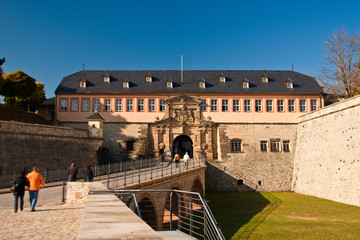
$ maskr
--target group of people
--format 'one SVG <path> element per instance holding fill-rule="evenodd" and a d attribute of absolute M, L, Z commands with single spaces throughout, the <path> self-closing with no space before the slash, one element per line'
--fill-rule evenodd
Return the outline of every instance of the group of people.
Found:
<path fill-rule="evenodd" d="M 39 167 L 35 166 L 34 168 L 33 166 L 33 171 L 25 176 L 25 172 L 21 171 L 19 176 L 14 182 L 14 186 L 16 186 L 13 193 L 15 197 L 14 209 L 15 213 L 18 211 L 18 203 L 20 198 L 20 211 L 22 211 L 24 202 L 23 200 L 25 192 L 25 186 L 28 186 L 29 195 L 30 207 L 31 212 L 37 211 L 35 209 L 35 208 L 37 201 L 40 188 L 44 187 L 45 182 L 43 177 L 39 172 Z"/>
<path fill-rule="evenodd" d="M 179 154 L 178 153 L 177 151 L 174 156 L 174 157 L 173 161 L 174 160 L 176 164 L 176 167 L 179 167 L 180 162 L 180 158 L 181 158 Z M 190 157 L 187 152 L 186 152 L 184 156 L 183 157 L 186 167 L 188 166 L 188 163 L 190 159 Z"/>
<path fill-rule="evenodd" d="M 39 172 L 39 167 L 33 166 L 33 171 L 25 176 L 25 171 L 21 171 L 18 177 L 15 179 L 13 187 L 14 203 L 14 212 L 17 213 L 18 209 L 23 210 L 24 203 L 25 187 L 28 186 L 29 196 L 30 208 L 31 212 L 37 211 L 35 209 L 40 189 L 44 187 L 45 183 L 43 176 Z M 72 163 L 70 167 L 67 169 L 68 181 L 71 182 L 75 182 L 78 174 L 78 169 L 76 168 L 75 163 Z M 84 181 L 89 182 L 93 181 L 93 177 L 94 177 L 92 169 L 90 164 L 87 164 L 84 173 Z M 20 201 L 20 206 L 18 204 Z"/>
<path fill-rule="evenodd" d="M 68 169 L 67 168 L 68 182 L 72 182 L 76 181 L 78 172 L 77 166 L 76 168 L 74 161 Z M 93 180 L 94 174 L 93 176 L 93 171 L 90 164 L 88 164 L 85 166 L 84 173 L 84 181 L 87 182 L 92 182 Z"/>

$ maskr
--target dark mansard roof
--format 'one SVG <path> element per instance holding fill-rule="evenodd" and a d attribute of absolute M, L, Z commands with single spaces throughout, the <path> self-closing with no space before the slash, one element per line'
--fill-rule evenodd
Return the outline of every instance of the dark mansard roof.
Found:
<path fill-rule="evenodd" d="M 154 93 L 207 93 L 211 94 L 244 93 L 322 93 L 322 89 L 314 78 L 294 71 L 269 71 L 257 70 L 251 71 L 229 70 L 193 70 L 183 71 L 183 82 L 181 82 L 181 71 L 177 70 L 128 71 L 110 71 L 93 70 L 89 71 L 81 71 L 63 78 L 55 93 Z M 145 76 L 152 76 L 152 82 L 145 82 Z M 221 75 L 226 77 L 226 83 L 218 81 Z M 199 88 L 199 81 L 205 81 L 205 88 Z M 243 81 L 249 81 L 249 88 L 243 88 Z M 286 88 L 286 82 L 293 82 L 293 88 Z M 81 89 L 80 85 L 80 81 L 86 81 L 86 87 Z M 260 80 L 263 75 L 269 78 L 267 83 Z M 168 88 L 166 82 L 173 81 L 173 88 Z M 123 81 L 129 82 L 129 88 L 123 88 Z M 104 76 L 110 76 L 110 82 L 104 82 Z"/>

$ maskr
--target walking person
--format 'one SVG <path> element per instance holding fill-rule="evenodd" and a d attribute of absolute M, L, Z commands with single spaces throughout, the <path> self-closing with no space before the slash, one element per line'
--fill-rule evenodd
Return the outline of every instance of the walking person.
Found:
<path fill-rule="evenodd" d="M 176 167 L 179 167 L 180 160 L 180 156 L 176 151 L 176 154 L 174 156 L 174 160 L 176 164 Z"/>
<path fill-rule="evenodd" d="M 78 169 L 76 167 L 74 162 L 72 162 L 70 167 L 67 170 L 68 180 L 69 182 L 73 182 L 77 180 L 76 179 L 78 173 Z"/>
<path fill-rule="evenodd" d="M 183 158 L 185 163 L 186 169 L 188 169 L 188 162 L 190 161 L 190 157 L 187 152 L 186 152 Z"/>
<path fill-rule="evenodd" d="M 19 175 L 14 182 L 14 186 L 16 186 L 13 193 L 14 197 L 14 212 L 17 213 L 18 209 L 18 204 L 20 198 L 20 211 L 24 210 L 23 209 L 24 202 L 25 186 L 28 186 L 28 181 L 26 177 L 25 176 L 25 171 L 21 171 Z"/>
<path fill-rule="evenodd" d="M 85 169 L 84 172 L 84 181 L 87 182 L 92 182 L 93 180 L 93 170 L 91 169 L 91 165 L 89 164 L 87 164 Z"/>
<path fill-rule="evenodd" d="M 39 173 L 39 169 L 36 165 L 34 168 L 33 166 L 33 171 L 26 176 L 27 179 L 29 183 L 29 188 L 28 186 L 29 194 L 30 208 L 32 213 L 33 212 L 36 211 L 35 208 L 37 201 L 40 188 L 44 187 L 45 182 L 42 175 Z"/>

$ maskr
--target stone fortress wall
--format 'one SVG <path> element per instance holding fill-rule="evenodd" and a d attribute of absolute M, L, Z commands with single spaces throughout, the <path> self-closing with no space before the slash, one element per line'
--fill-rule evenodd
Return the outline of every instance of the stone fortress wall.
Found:
<path fill-rule="evenodd" d="M 291 187 L 296 139 L 296 124 L 286 124 L 282 123 L 276 124 L 263 123 L 259 124 L 218 124 L 218 137 L 219 141 L 218 146 L 218 159 L 209 163 L 207 173 L 207 189 L 214 191 L 245 191 L 249 190 L 266 191 L 289 191 Z M 284 141 L 290 141 L 290 151 L 287 152 L 282 149 L 278 152 L 272 152 L 270 149 L 270 139 L 275 139 L 279 140 L 281 149 Z M 230 140 L 239 138 L 242 142 L 242 150 L 239 152 L 231 152 L 230 147 Z M 261 151 L 260 145 L 261 140 L 267 142 L 267 151 Z"/>
<path fill-rule="evenodd" d="M 46 169 L 51 170 L 63 170 L 68 168 L 71 162 L 75 162 L 79 166 L 83 166 L 86 164 L 93 164 L 97 163 L 96 149 L 99 145 L 99 139 L 95 138 L 89 138 L 88 130 L 76 130 L 71 128 L 54 126 L 20 123 L 16 122 L 0 121 L 0 176 L 11 174 L 24 170 L 26 168 L 29 172 L 35 164 L 42 170 Z M 63 176 L 67 177 L 65 171 Z"/>
<path fill-rule="evenodd" d="M 360 206 L 360 100 L 359 96 L 329 106 L 308 114 L 304 115 L 299 118 L 297 142 L 294 167 L 292 190 L 299 193 L 305 194 L 353 205 Z"/>

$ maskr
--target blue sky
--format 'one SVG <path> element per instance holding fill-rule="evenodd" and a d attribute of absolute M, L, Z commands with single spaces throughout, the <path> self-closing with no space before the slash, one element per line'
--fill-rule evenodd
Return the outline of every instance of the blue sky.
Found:
<path fill-rule="evenodd" d="M 173 70 L 180 69 L 180 55 L 184 55 L 184 70 L 290 70 L 293 63 L 295 71 L 314 76 L 319 75 L 325 59 L 324 46 L 325 41 L 334 31 L 345 27 L 351 34 L 360 29 L 360 1 L 221 1 L 141 1 L 119 0 L 115 1 L 47 0 L 20 1 L 16 0 L 0 0 L 0 58 L 6 57 L 6 61 L 3 67 L 6 74 L 20 69 L 44 84 L 47 98 L 53 97 L 56 88 L 63 77 L 82 70 L 82 64 L 89 70 Z"/>

